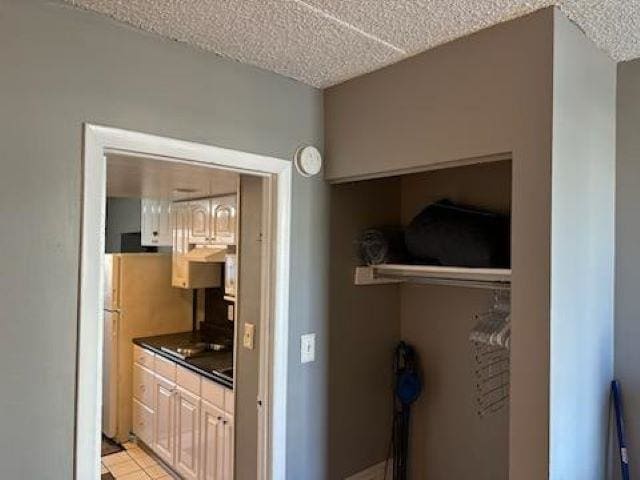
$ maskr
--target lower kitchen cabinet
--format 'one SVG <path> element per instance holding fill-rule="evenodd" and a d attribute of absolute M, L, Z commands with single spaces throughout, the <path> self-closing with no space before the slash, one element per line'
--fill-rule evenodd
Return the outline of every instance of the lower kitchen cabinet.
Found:
<path fill-rule="evenodd" d="M 154 452 L 161 458 L 170 465 L 174 465 L 175 451 L 175 402 L 177 390 L 175 384 L 168 381 L 156 374 L 155 387 L 154 435 L 153 448 Z"/>
<path fill-rule="evenodd" d="M 221 478 L 224 480 L 232 480 L 234 472 L 234 421 L 233 416 L 227 413 L 223 422 L 224 427 L 223 448 L 224 452 L 223 459 L 223 475 Z"/>
<path fill-rule="evenodd" d="M 177 388 L 176 417 L 176 448 L 175 469 L 182 475 L 185 480 L 198 480 L 199 466 L 198 458 L 199 454 L 198 447 L 199 443 L 200 421 L 200 398 L 184 389 L 180 387 Z"/>
<path fill-rule="evenodd" d="M 233 476 L 233 420 L 231 416 L 220 409 L 202 400 L 201 413 L 201 435 L 200 440 L 201 480 L 231 480 Z"/>
<path fill-rule="evenodd" d="M 134 398 L 133 402 L 132 419 L 132 423 L 133 433 L 146 444 L 150 446 L 153 441 L 153 410 Z"/>
<path fill-rule="evenodd" d="M 138 374 L 133 376 L 133 433 L 185 480 L 232 480 L 234 468 L 234 440 L 233 391 L 224 387 L 180 366 L 168 359 L 150 355 L 153 372 L 140 364 L 146 351 L 137 347 L 134 351 L 134 367 L 138 369 Z M 153 395 L 148 395 L 148 385 L 152 382 Z"/>

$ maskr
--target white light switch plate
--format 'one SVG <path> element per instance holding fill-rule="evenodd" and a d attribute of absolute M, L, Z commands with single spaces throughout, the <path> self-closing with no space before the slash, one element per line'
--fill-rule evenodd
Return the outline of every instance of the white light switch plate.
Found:
<path fill-rule="evenodd" d="M 243 342 L 243 346 L 248 349 L 253 350 L 254 346 L 255 324 L 245 323 L 244 326 Z"/>
<path fill-rule="evenodd" d="M 315 361 L 315 333 L 310 334 L 305 334 L 301 336 L 301 363 L 307 363 Z"/>

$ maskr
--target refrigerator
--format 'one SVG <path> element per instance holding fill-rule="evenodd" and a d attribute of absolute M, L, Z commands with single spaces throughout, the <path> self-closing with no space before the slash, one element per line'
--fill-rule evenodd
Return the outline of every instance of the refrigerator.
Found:
<path fill-rule="evenodd" d="M 104 291 L 102 429 L 105 436 L 121 443 L 127 441 L 131 430 L 133 354 L 133 338 L 192 331 L 192 291 L 171 287 L 172 254 L 156 253 L 122 253 L 118 254 L 106 254 L 104 258 Z"/>

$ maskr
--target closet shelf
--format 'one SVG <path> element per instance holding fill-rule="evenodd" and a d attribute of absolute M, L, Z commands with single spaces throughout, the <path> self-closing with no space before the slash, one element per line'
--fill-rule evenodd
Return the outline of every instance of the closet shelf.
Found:
<path fill-rule="evenodd" d="M 420 265 L 380 264 L 382 265 L 356 267 L 355 274 L 355 285 L 368 285 L 402 283 L 401 282 L 457 286 L 473 288 L 500 289 L 509 289 L 511 280 L 511 269 L 479 268 L 448 267 Z"/>

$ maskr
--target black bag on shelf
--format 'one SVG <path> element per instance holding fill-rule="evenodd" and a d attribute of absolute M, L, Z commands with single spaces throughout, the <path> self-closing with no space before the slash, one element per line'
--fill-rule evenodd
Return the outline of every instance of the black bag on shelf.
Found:
<path fill-rule="evenodd" d="M 406 263 L 408 257 L 406 251 L 404 241 L 404 233 L 401 227 L 382 227 L 368 229 L 362 232 L 356 242 L 359 256 L 363 263 L 370 265 L 375 265 L 387 263 Z"/>
<path fill-rule="evenodd" d="M 457 205 L 447 200 L 441 200 L 426 207 L 412 220 L 405 232 L 405 243 L 409 254 L 416 263 L 446 266 L 504 268 L 510 268 L 510 220 L 508 216 Z"/>

